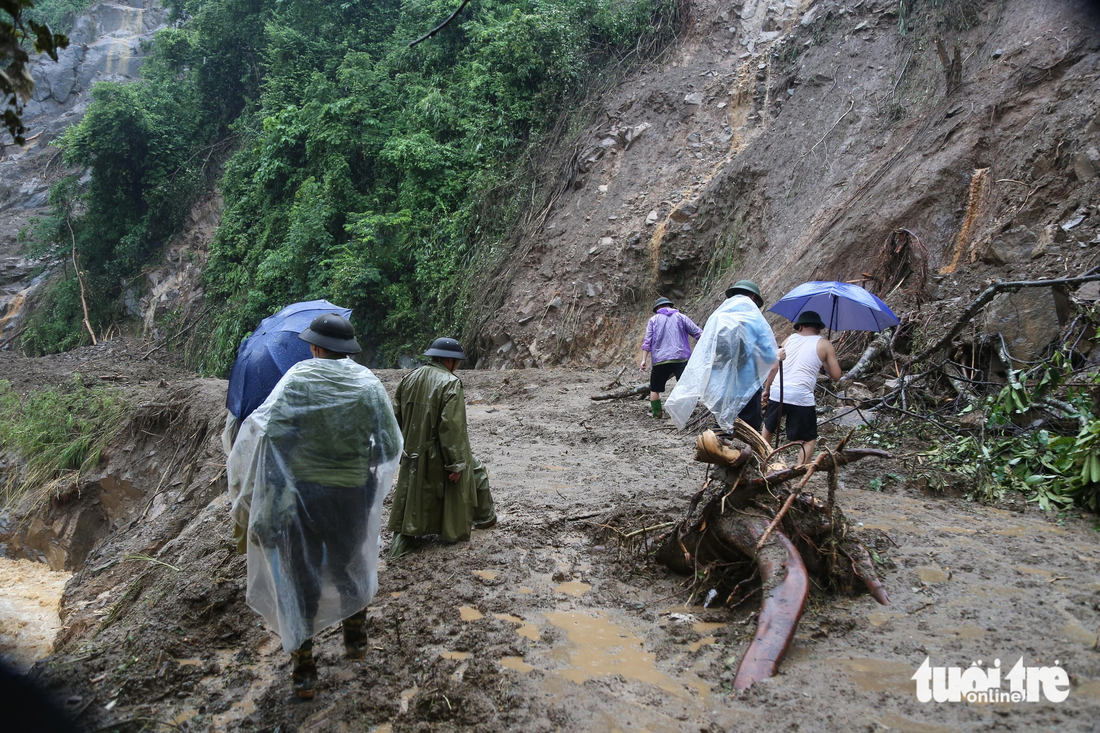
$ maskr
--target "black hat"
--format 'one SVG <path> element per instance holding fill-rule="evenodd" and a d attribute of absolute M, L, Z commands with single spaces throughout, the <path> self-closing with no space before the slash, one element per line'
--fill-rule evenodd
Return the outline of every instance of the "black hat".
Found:
<path fill-rule="evenodd" d="M 749 297 L 762 307 L 764 302 L 760 289 L 752 280 L 739 280 L 725 291 L 726 299 L 737 295 L 744 295 Z"/>
<path fill-rule="evenodd" d="M 460 343 L 454 338 L 441 337 L 434 340 L 430 348 L 424 353 L 424 356 L 442 358 L 450 358 L 462 360 L 466 359 L 466 356 L 462 350 Z"/>
<path fill-rule="evenodd" d="M 659 297 L 655 303 L 652 310 L 655 313 L 661 308 L 666 306 L 671 307 L 675 307 L 672 301 L 665 297 Z"/>
<path fill-rule="evenodd" d="M 362 351 L 354 336 L 352 326 L 348 320 L 336 314 L 323 314 L 314 318 L 307 329 L 299 333 L 299 338 L 308 343 L 325 349 L 332 352 L 343 354 L 356 354 Z"/>
<path fill-rule="evenodd" d="M 810 310 L 800 312 L 794 322 L 794 326 L 811 326 L 819 328 L 825 328 L 825 325 L 818 313 Z"/>

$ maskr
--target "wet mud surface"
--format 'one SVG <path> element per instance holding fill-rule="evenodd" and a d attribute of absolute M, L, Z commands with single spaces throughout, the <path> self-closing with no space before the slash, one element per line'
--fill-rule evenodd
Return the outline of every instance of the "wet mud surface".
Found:
<path fill-rule="evenodd" d="M 754 633 L 758 599 L 735 608 L 687 606 L 686 580 L 645 559 L 629 532 L 676 520 L 704 480 L 705 466 L 692 461 L 694 439 L 647 417 L 647 401 L 591 402 L 615 375 L 610 371 L 531 370 L 464 373 L 472 444 L 488 467 L 501 522 L 461 544 L 425 540 L 415 554 L 381 565 L 380 588 L 367 617 L 372 646 L 363 662 L 346 661 L 338 627 L 317 638 L 320 684 L 314 702 L 299 702 L 290 692 L 289 656 L 244 603 L 245 560 L 232 552 L 227 498 L 212 488 L 175 507 L 178 536 L 162 537 L 168 512 L 104 541 L 67 588 L 59 648 L 33 671 L 40 681 L 77 702 L 81 725 L 106 730 L 153 729 L 141 719 L 167 722 L 183 730 L 533 730 L 653 731 L 744 730 L 1094 730 L 1100 715 L 1100 539 L 1093 517 L 1048 517 L 1020 503 L 1016 512 L 918 490 L 914 481 L 887 482 L 882 492 L 867 487 L 890 472 L 905 479 L 918 468 L 911 457 L 865 462 L 841 470 L 839 500 L 850 521 L 884 532 L 896 546 L 881 554 L 880 571 L 893 604 L 883 608 L 869 596 L 824 595 L 815 589 L 780 675 L 737 696 L 728 694 L 737 664 Z M 965 667 L 978 660 L 1012 666 L 1022 654 L 1027 665 L 1061 665 L 1071 677 L 1071 694 L 1064 703 L 919 703 L 911 677 L 927 656 L 933 665 Z M 126 557 L 142 544 L 155 563 Z M 391 392 L 402 372 L 379 371 Z M 841 433 L 826 427 L 823 439 L 834 444 Z"/>

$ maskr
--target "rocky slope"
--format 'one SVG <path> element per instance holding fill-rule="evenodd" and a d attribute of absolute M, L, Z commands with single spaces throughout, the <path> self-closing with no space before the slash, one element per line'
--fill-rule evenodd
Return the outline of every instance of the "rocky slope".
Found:
<path fill-rule="evenodd" d="M 26 106 L 23 118 L 28 130 L 25 146 L 0 144 L 0 348 L 9 348 L 23 315 L 23 306 L 41 279 L 34 277 L 41 264 L 25 257 L 19 235 L 34 218 L 46 214 L 49 188 L 61 175 L 74 172 L 65 170 L 58 149 L 50 144 L 68 127 L 81 119 L 90 100 L 89 92 L 97 81 L 131 81 L 138 78 L 146 51 L 145 46 L 167 22 L 167 11 L 153 0 L 122 0 L 96 3 L 74 21 L 69 47 L 59 52 L 56 64 L 47 59 L 35 64 L 32 71 L 36 86 L 33 98 Z"/>
<path fill-rule="evenodd" d="M 674 50 L 624 82 L 605 103 L 605 119 L 584 132 L 569 167 L 561 173 L 562 192 L 538 233 L 518 249 L 503 305 L 481 337 L 482 366 L 615 363 L 635 351 L 655 296 L 670 296 L 701 324 L 731 281 L 744 277 L 759 281 L 769 302 L 806 279 L 860 281 L 901 313 L 931 300 L 940 304 L 923 312 L 939 324 L 969 303 L 971 291 L 989 277 L 1012 278 L 1079 271 L 1097 262 L 1100 222 L 1096 206 L 1100 165 L 1100 100 L 1094 92 L 1100 63 L 1097 11 L 1086 2 L 898 3 L 888 0 L 698 2 L 694 3 L 691 24 Z M 950 90 L 935 47 L 938 34 L 949 56 L 958 48 L 962 83 Z M 902 250 L 888 237 L 901 228 L 915 235 Z"/>

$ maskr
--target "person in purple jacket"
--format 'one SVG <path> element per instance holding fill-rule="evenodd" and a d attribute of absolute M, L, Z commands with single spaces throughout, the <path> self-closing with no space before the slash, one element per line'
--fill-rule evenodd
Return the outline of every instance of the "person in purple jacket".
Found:
<path fill-rule="evenodd" d="M 640 370 L 644 371 L 651 359 L 652 365 L 650 376 L 650 400 L 653 418 L 658 418 L 662 415 L 661 395 L 670 377 L 674 376 L 679 380 L 683 373 L 691 352 L 689 336 L 697 341 L 703 331 L 692 320 L 677 310 L 669 299 L 660 296 L 653 307 L 655 315 L 648 321 L 644 340 L 641 346 Z"/>

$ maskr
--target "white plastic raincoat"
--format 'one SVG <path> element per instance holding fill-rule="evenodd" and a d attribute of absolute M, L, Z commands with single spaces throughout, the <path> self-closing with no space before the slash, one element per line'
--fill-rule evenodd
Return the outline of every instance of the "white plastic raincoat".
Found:
<path fill-rule="evenodd" d="M 746 296 L 735 295 L 724 302 L 709 318 L 682 375 L 666 402 L 665 409 L 678 429 L 685 426 L 699 400 L 713 414 L 723 429 L 731 430 L 738 414 L 757 391 L 761 389 L 772 367 L 777 361 L 777 345 L 771 329 L 755 303 Z"/>
<path fill-rule="evenodd" d="M 229 455 L 227 469 L 233 516 L 238 525 L 247 526 L 248 603 L 280 636 L 285 650 L 292 652 L 315 633 L 367 607 L 376 592 L 381 508 L 401 456 L 402 438 L 385 389 L 372 372 L 349 359 L 314 359 L 296 363 L 282 378 L 265 401 L 245 420 Z"/>

